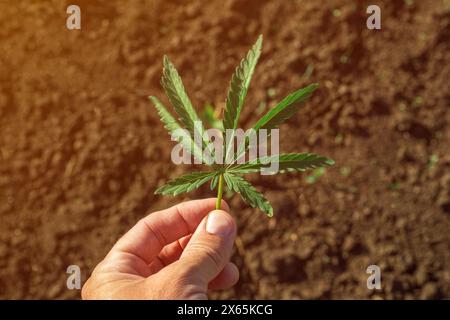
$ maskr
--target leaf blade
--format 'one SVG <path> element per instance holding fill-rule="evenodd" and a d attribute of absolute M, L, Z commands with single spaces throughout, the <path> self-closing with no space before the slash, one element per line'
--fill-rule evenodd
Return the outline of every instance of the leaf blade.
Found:
<path fill-rule="evenodd" d="M 178 114 L 180 122 L 184 125 L 193 138 L 194 137 L 193 141 L 196 141 L 195 137 L 197 134 L 200 138 L 198 143 L 198 147 L 209 148 L 207 149 L 212 150 L 211 146 L 209 142 L 209 138 L 205 130 L 202 122 L 195 110 L 187 94 L 181 78 L 178 73 L 174 65 L 167 56 L 164 56 L 163 61 L 163 75 L 161 79 L 161 83 L 167 96 L 175 111 Z M 202 158 L 203 163 L 207 164 L 203 159 Z"/>
<path fill-rule="evenodd" d="M 212 177 L 210 185 L 210 189 L 213 190 L 215 189 L 218 183 L 219 178 L 219 174 L 216 174 L 216 175 Z"/>
<path fill-rule="evenodd" d="M 169 100 L 179 117 L 179 119 L 184 126 L 192 133 L 194 132 L 194 121 L 200 120 L 186 92 L 180 76 L 179 76 L 178 72 L 173 64 L 166 55 L 163 60 L 163 75 L 161 79 L 161 83 Z"/>
<path fill-rule="evenodd" d="M 154 193 L 164 195 L 170 194 L 171 195 L 177 195 L 181 193 L 188 192 L 195 190 L 208 181 L 213 178 L 216 172 L 195 172 L 183 175 L 170 181 L 164 185 L 159 187 Z"/>
<path fill-rule="evenodd" d="M 177 131 L 177 142 L 181 143 L 185 151 L 189 152 L 192 155 L 198 159 L 203 159 L 203 154 L 201 148 L 192 140 L 192 136 L 187 132 L 181 131 L 186 129 L 183 129 L 178 122 L 167 109 L 161 101 L 154 96 L 150 96 L 149 98 L 157 110 L 159 116 L 161 121 L 166 129 L 170 135 L 174 135 Z"/>
<path fill-rule="evenodd" d="M 262 35 L 260 35 L 256 42 L 248 52 L 245 58 L 241 60 L 240 64 L 236 69 L 232 77 L 229 90 L 227 95 L 225 111 L 224 110 L 223 122 L 224 130 L 229 129 L 236 129 L 239 118 L 252 76 L 261 52 L 262 42 Z"/>
<path fill-rule="evenodd" d="M 318 85 L 319 84 L 313 83 L 290 94 L 280 101 L 276 106 L 271 109 L 262 117 L 257 121 L 253 127 L 257 131 L 263 129 L 272 129 L 277 127 L 283 122 L 293 116 L 299 109 L 301 105 L 305 100 L 309 98 L 312 93 L 317 89 Z"/>
<path fill-rule="evenodd" d="M 278 162 L 279 166 L 279 172 L 304 171 L 308 169 L 314 169 L 316 168 L 334 165 L 334 160 L 314 153 L 291 153 L 287 154 L 283 154 L 264 157 L 257 159 L 254 161 L 236 165 L 227 170 L 235 174 L 255 173 L 259 171 L 271 162 Z"/>
<path fill-rule="evenodd" d="M 158 114 L 160 118 L 161 122 L 163 122 L 164 126 L 169 133 L 170 134 L 174 131 L 181 128 L 178 122 L 167 109 L 162 103 L 160 100 L 153 96 L 149 96 L 149 98 L 157 110 Z"/>
<path fill-rule="evenodd" d="M 302 88 L 297 90 L 287 96 L 279 102 L 276 106 L 271 109 L 254 124 L 252 128 L 254 129 L 256 133 L 261 129 L 265 129 L 269 130 L 278 127 L 281 123 L 290 118 L 298 111 L 300 107 L 318 87 L 318 84 L 314 83 Z M 246 139 L 244 144 L 242 144 L 238 150 L 237 155 L 234 159 L 238 159 L 243 156 L 244 152 L 248 149 L 248 139 Z"/>
<path fill-rule="evenodd" d="M 225 172 L 224 175 L 225 182 L 226 182 L 229 189 L 239 193 L 244 201 L 254 208 L 258 207 L 261 210 L 269 217 L 273 217 L 273 209 L 269 201 L 265 198 L 263 194 L 256 190 L 256 188 L 249 182 L 240 176 L 233 174 L 229 172 Z"/>

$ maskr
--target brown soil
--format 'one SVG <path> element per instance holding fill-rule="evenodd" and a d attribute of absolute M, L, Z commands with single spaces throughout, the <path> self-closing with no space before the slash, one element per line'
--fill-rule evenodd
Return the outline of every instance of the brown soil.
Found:
<path fill-rule="evenodd" d="M 13 1 L 0 1 L 0 298 L 79 298 L 79 291 L 66 290 L 66 268 L 69 264 L 81 265 L 84 280 L 120 235 L 147 213 L 182 200 L 212 196 L 208 188 L 177 198 L 153 196 L 154 189 L 170 178 L 191 169 L 187 167 L 170 164 L 171 143 L 146 97 L 151 94 L 164 98 L 159 83 L 163 54 L 168 54 L 175 63 L 198 110 L 208 102 L 222 108 L 232 70 L 260 32 L 264 34 L 264 50 L 256 71 L 241 122 L 245 128 L 257 118 L 256 107 L 261 101 L 270 106 L 291 91 L 314 81 L 322 85 L 303 109 L 280 130 L 282 151 L 315 151 L 334 158 L 338 162 L 313 184 L 307 183 L 306 174 L 250 178 L 273 202 L 276 217 L 268 220 L 261 212 L 247 208 L 237 196 L 229 201 L 236 216 L 245 255 L 236 253 L 233 258 L 241 270 L 241 280 L 234 289 L 212 296 L 226 298 L 450 298 L 450 171 L 449 54 L 450 9 L 448 1 L 377 1 L 382 8 L 382 31 L 371 31 L 365 28 L 367 1 L 323 1 L 190 1 L 170 0 L 158 1 Z M 75 2 L 82 8 L 82 31 L 70 31 L 65 28 L 66 6 Z M 365 268 L 373 263 L 382 267 L 382 291 L 367 290 Z"/>

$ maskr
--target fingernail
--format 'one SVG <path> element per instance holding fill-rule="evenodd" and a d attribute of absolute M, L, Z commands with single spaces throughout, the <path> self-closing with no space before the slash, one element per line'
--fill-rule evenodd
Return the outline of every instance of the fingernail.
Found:
<path fill-rule="evenodd" d="M 206 230 L 208 233 L 217 235 L 221 237 L 226 237 L 232 233 L 233 229 L 233 223 L 231 219 L 228 214 L 223 211 L 217 210 L 211 212 L 208 216 L 206 226 Z"/>

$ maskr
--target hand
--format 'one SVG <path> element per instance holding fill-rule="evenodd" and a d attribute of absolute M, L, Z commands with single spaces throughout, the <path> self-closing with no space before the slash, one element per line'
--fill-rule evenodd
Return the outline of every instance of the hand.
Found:
<path fill-rule="evenodd" d="M 82 289 L 82 299 L 207 299 L 207 290 L 226 289 L 238 282 L 239 272 L 236 266 L 229 261 L 236 233 L 236 225 L 229 213 L 229 206 L 222 201 L 222 210 L 215 210 L 215 198 L 185 202 L 168 209 L 153 213 L 142 219 L 117 242 L 102 262 L 98 264 Z"/>

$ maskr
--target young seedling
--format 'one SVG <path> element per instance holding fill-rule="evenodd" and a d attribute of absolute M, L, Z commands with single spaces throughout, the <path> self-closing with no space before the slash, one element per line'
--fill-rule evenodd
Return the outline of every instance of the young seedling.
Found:
<path fill-rule="evenodd" d="M 150 97 L 165 127 L 172 135 L 184 127 L 184 135 L 178 135 L 177 141 L 192 155 L 211 169 L 205 172 L 194 172 L 177 178 L 158 188 L 154 194 L 167 194 L 176 195 L 196 189 L 211 180 L 211 190 L 217 189 L 217 199 L 216 208 L 220 209 L 224 183 L 225 182 L 229 190 L 239 193 L 245 202 L 254 207 L 258 207 L 271 218 L 273 214 L 273 209 L 269 201 L 248 182 L 241 175 L 249 173 L 255 173 L 266 167 L 268 162 L 277 161 L 280 172 L 303 171 L 333 165 L 334 160 L 312 153 L 293 153 L 262 157 L 255 160 L 245 162 L 239 161 L 249 146 L 248 138 L 238 149 L 237 156 L 232 155 L 232 162 L 228 161 L 223 164 L 211 163 L 204 160 L 202 151 L 210 145 L 209 137 L 203 135 L 204 129 L 194 108 L 186 93 L 180 77 L 173 65 L 165 55 L 163 62 L 163 74 L 161 82 L 167 96 L 175 111 L 178 116 L 178 120 L 174 118 L 164 105 L 155 97 Z M 250 82 L 253 73 L 261 52 L 262 42 L 262 35 L 256 42 L 236 69 L 232 77 L 224 111 L 222 124 L 214 127 L 220 128 L 223 138 L 230 130 L 234 132 L 237 128 L 239 119 Z M 268 130 L 277 128 L 280 124 L 294 115 L 303 103 L 319 85 L 311 84 L 290 94 L 271 109 L 254 124 L 252 128 L 256 133 L 264 129 Z M 234 146 L 229 138 L 223 145 L 223 156 L 227 158 Z M 201 141 L 196 143 L 194 137 L 200 133 Z"/>

